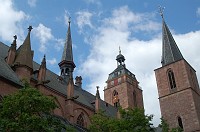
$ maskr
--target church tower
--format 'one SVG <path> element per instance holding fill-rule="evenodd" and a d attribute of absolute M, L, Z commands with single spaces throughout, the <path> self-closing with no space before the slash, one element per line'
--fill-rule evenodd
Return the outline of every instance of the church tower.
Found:
<path fill-rule="evenodd" d="M 62 56 L 61 61 L 58 65 L 59 65 L 61 72 L 60 71 L 61 75 L 60 75 L 61 77 L 63 82 L 67 83 L 69 79 L 69 78 L 73 78 L 73 72 L 75 67 L 76 67 L 73 60 L 72 44 L 71 34 L 70 25 L 70 20 L 67 22 L 69 23 L 68 26 L 67 37 L 65 43 L 63 52 Z"/>
<path fill-rule="evenodd" d="M 184 131 L 188 132 L 195 131 L 200 131 L 200 92 L 196 72 L 189 63 L 185 60 L 176 44 L 176 43 L 163 17 L 163 14 L 161 14 L 162 18 L 162 58 L 161 62 L 162 66 L 155 70 L 156 79 L 157 83 L 161 113 L 162 117 L 166 120 L 170 128 L 181 127 Z"/>
<path fill-rule="evenodd" d="M 116 58 L 117 62 L 117 67 L 113 72 L 109 74 L 108 80 L 106 81 L 107 85 L 107 86 L 104 90 L 104 100 L 108 103 L 116 107 L 120 106 L 124 109 L 129 108 L 133 108 L 137 107 L 140 108 L 144 108 L 143 105 L 143 100 L 142 91 L 138 84 L 139 84 L 134 74 L 129 71 L 126 67 L 125 62 L 125 57 L 121 54 L 121 50 L 119 48 L 119 56 L 118 54 Z"/>

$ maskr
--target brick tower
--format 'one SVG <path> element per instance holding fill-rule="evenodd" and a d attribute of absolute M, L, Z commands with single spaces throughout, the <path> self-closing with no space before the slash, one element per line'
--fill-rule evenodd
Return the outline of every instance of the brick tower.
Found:
<path fill-rule="evenodd" d="M 161 113 L 162 117 L 166 120 L 170 128 L 181 127 L 184 131 L 188 132 L 195 131 L 200 131 L 200 92 L 198 82 L 196 75 L 196 71 L 192 67 L 183 57 L 169 29 L 166 24 L 162 14 L 162 56 L 161 67 L 155 70 L 156 79 L 157 83 Z"/>
<path fill-rule="evenodd" d="M 113 72 L 109 74 L 108 80 L 106 81 L 107 85 L 107 86 L 104 90 L 104 98 L 106 102 L 116 107 L 120 105 L 123 109 L 126 108 L 136 108 L 134 107 L 144 108 L 143 105 L 143 100 L 142 91 L 138 84 L 139 84 L 134 74 L 129 71 L 126 67 L 124 61 L 125 61 L 125 57 L 121 54 L 121 50 L 119 50 L 119 54 L 116 58 L 117 62 L 117 67 Z"/>

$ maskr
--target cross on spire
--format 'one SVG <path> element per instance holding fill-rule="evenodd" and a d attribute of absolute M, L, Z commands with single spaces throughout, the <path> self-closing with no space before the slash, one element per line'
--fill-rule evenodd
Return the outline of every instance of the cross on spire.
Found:
<path fill-rule="evenodd" d="M 69 25 L 71 22 L 71 17 L 69 16 L 68 21 Z"/>
<path fill-rule="evenodd" d="M 17 39 L 17 35 L 16 35 L 13 36 L 15 41 Z"/>
<path fill-rule="evenodd" d="M 119 54 L 121 54 L 121 49 L 119 45 Z"/>
<path fill-rule="evenodd" d="M 29 26 L 28 30 L 31 31 L 33 29 L 32 26 Z"/>

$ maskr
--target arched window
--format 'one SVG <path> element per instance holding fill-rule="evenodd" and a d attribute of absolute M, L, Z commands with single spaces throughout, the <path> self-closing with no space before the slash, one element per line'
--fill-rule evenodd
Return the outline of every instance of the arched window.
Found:
<path fill-rule="evenodd" d="M 171 89 L 172 89 L 176 88 L 176 84 L 174 74 L 172 70 L 169 70 L 168 72 L 168 76 Z"/>
<path fill-rule="evenodd" d="M 84 117 L 83 119 L 84 114 L 82 113 L 78 116 L 77 121 L 77 125 L 82 126 L 80 127 L 84 127 Z"/>
<path fill-rule="evenodd" d="M 183 125 L 182 120 L 180 116 L 178 116 L 178 123 L 179 127 L 183 129 Z"/>
<path fill-rule="evenodd" d="M 64 75 L 64 69 L 61 70 L 61 75 Z"/>
<path fill-rule="evenodd" d="M 133 95 L 133 101 L 134 107 L 137 107 L 137 103 L 136 92 L 134 90 Z"/>
<path fill-rule="evenodd" d="M 65 74 L 68 75 L 69 73 L 69 69 L 67 67 L 65 70 Z"/>
<path fill-rule="evenodd" d="M 115 107 L 118 107 L 119 105 L 118 93 L 115 89 L 113 92 L 113 103 Z"/>

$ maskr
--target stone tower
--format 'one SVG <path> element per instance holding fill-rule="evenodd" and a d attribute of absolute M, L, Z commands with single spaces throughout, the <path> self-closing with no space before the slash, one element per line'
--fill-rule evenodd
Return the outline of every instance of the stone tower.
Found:
<path fill-rule="evenodd" d="M 183 57 L 178 47 L 177 46 L 175 41 L 162 15 L 162 58 L 161 62 L 162 66 L 155 70 L 156 79 L 157 83 L 161 113 L 162 117 L 166 120 L 170 128 L 181 127 L 184 131 L 188 132 L 195 131 L 200 131 L 200 92 L 196 72 L 192 67 Z"/>
<path fill-rule="evenodd" d="M 119 50 L 119 56 L 118 54 L 116 58 L 117 62 L 117 67 L 113 72 L 109 74 L 108 80 L 106 81 L 107 85 L 107 86 L 104 90 L 104 100 L 108 103 L 116 107 L 120 105 L 123 109 L 128 108 L 134 108 L 136 107 L 143 108 L 143 100 L 142 91 L 138 84 L 139 84 L 134 74 L 129 71 L 126 67 L 125 62 L 124 64 L 125 58 L 121 53 L 121 50 Z"/>

